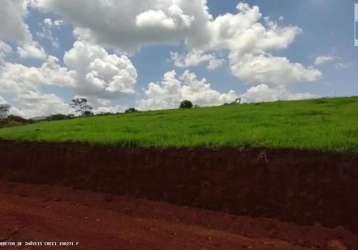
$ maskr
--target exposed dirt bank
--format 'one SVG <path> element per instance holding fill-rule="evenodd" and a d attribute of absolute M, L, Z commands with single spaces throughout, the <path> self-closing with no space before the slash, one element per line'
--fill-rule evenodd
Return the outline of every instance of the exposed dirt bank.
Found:
<path fill-rule="evenodd" d="M 178 207 L 166 203 L 149 201 L 120 196 L 80 191 L 53 186 L 16 184 L 0 182 L 0 243 L 3 239 L 8 242 L 49 241 L 59 242 L 64 241 L 78 242 L 78 246 L 63 249 L 82 249 L 89 250 L 96 249 L 147 250 L 164 249 L 173 250 L 177 249 L 198 250 L 230 249 L 235 250 L 247 249 L 262 250 L 308 250 L 321 249 L 337 250 L 358 249 L 358 236 L 343 229 L 329 229 L 318 226 L 299 226 L 270 219 L 262 219 L 236 216 L 192 208 Z M 24 249 L 62 249 L 57 247 L 50 248 L 42 247 L 28 247 Z"/>
<path fill-rule="evenodd" d="M 1 171 L 0 175 L 2 179 L 24 183 L 57 184 L 83 189 L 136 197 L 225 212 L 232 214 L 274 218 L 306 225 L 320 224 L 331 227 L 341 226 L 358 233 L 358 155 L 296 151 L 246 150 L 163 150 L 137 149 L 121 149 L 69 144 L 56 145 L 42 144 L 23 144 L 3 142 L 0 146 Z"/>

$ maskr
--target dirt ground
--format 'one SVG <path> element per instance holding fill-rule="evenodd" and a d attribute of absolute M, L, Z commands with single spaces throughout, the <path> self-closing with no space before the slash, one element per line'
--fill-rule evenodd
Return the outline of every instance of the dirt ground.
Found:
<path fill-rule="evenodd" d="M 358 249 L 358 154 L 313 152 L 294 150 L 242 149 L 222 149 L 218 150 L 200 149 L 170 149 L 116 148 L 76 144 L 48 144 L 0 142 L 0 249 L 14 249 L 7 246 L 1 248 L 1 242 L 21 241 L 28 244 L 32 241 L 40 242 L 49 241 L 79 243 L 73 248 L 84 249 L 196 249 L 314 249 L 335 250 Z M 38 249 L 38 247 L 28 247 L 25 249 Z"/>
<path fill-rule="evenodd" d="M 181 206 L 187 206 L 245 216 L 274 218 L 303 225 L 321 224 L 328 227 L 342 227 L 358 233 L 358 154 L 348 154 L 313 152 L 292 150 L 234 149 L 209 150 L 205 149 L 189 150 L 176 150 L 115 148 L 73 144 L 33 144 L 0 142 L 0 156 L 1 164 L 0 179 L 22 183 L 59 185 L 91 191 L 109 193 L 157 201 L 162 201 Z"/>
<path fill-rule="evenodd" d="M 121 249 L 125 250 L 140 249 L 150 250 L 175 249 L 199 250 L 204 249 L 229 249 L 284 250 L 324 249 L 333 250 L 358 249 L 358 236 L 342 228 L 328 229 L 319 225 L 311 226 L 300 226 L 271 219 L 243 217 L 193 208 L 175 206 L 162 202 L 155 202 L 121 196 L 72 190 L 74 189 L 44 185 L 29 185 L 0 182 L 0 241 L 11 242 L 74 242 L 78 246 L 60 247 L 0 247 L 0 249 L 82 249 L 86 250 L 97 249 Z"/>

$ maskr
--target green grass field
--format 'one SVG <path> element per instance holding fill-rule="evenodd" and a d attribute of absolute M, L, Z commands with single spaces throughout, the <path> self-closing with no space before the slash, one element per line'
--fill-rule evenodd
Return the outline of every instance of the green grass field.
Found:
<path fill-rule="evenodd" d="M 210 108 L 201 108 L 189 110 L 179 110 L 137 113 L 111 116 L 100 116 L 62 121 L 44 122 L 23 126 L 0 129 L 0 139 L 19 141 L 52 142 L 80 142 L 96 144 L 168 148 L 223 147 L 238 147 L 243 146 L 294 149 L 304 149 L 326 151 L 345 151 L 358 152 L 358 96 L 349 98 L 342 98 L 270 103 L 232 105 Z"/>

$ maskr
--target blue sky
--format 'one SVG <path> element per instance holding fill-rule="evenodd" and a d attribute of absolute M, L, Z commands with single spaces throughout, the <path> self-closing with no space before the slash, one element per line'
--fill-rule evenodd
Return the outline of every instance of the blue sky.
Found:
<path fill-rule="evenodd" d="M 12 112 L 25 116 L 47 115 L 52 113 L 71 112 L 67 105 L 74 96 L 86 96 L 98 111 L 119 111 L 131 106 L 143 109 L 175 108 L 182 98 L 190 99 L 202 106 L 216 105 L 240 97 L 247 101 L 270 101 L 280 99 L 297 99 L 324 96 L 345 96 L 358 95 L 357 72 L 358 47 L 354 47 L 354 0 L 308 0 L 298 1 L 276 0 L 246 0 L 248 12 L 243 7 L 239 12 L 236 6 L 241 2 L 236 0 L 208 0 L 207 6 L 213 18 L 209 20 L 203 6 L 183 1 L 177 4 L 174 13 L 170 8 L 175 1 L 168 0 L 168 8 L 158 4 L 156 0 L 142 1 L 142 6 L 129 6 L 128 13 L 121 12 L 121 3 L 112 2 L 114 6 L 103 6 L 97 0 L 83 1 L 82 6 L 72 3 L 66 4 L 56 0 L 34 2 L 30 0 L 25 8 L 20 4 L 10 9 L 12 1 L 6 0 L 9 4 L 7 25 L 18 25 L 19 35 L 10 34 L 8 29 L 0 29 L 0 42 L 11 47 L 12 51 L 2 55 L 0 45 L 0 77 L 5 88 L 12 87 L 11 91 L 0 90 L 0 101 L 13 105 Z M 256 37 L 257 47 L 247 50 L 249 43 L 242 47 L 235 46 L 249 37 L 247 33 L 233 34 L 226 38 L 218 33 L 214 26 L 226 31 L 231 30 L 250 29 L 258 25 L 266 26 L 264 36 L 275 32 L 271 40 Z M 252 22 L 248 27 L 241 25 L 254 12 L 254 6 L 259 6 L 261 18 Z M 92 8 L 110 13 L 101 20 L 101 13 L 93 13 L 92 20 L 85 11 Z M 200 61 L 183 61 L 196 51 L 200 51 Z M 47 69 L 50 57 L 57 58 L 56 67 Z M 231 23 L 220 23 L 219 19 L 229 13 L 233 14 L 227 18 Z M 208 63 L 216 61 L 221 65 L 208 70 Z M 270 26 L 268 19 L 284 30 L 278 31 Z M 126 26 L 125 19 L 130 21 L 132 17 L 137 26 Z M 233 22 L 240 11 L 244 17 L 237 23 Z M 124 15 L 123 19 L 118 18 L 118 31 L 112 18 Z M 171 53 L 177 53 L 183 60 L 176 62 Z M 23 72 L 25 77 L 10 77 L 15 72 Z M 270 69 L 252 66 L 252 65 L 275 65 Z M 39 80 L 28 73 L 34 71 L 41 76 Z M 203 23 L 209 27 L 207 31 L 200 33 Z M 18 11 L 19 20 L 15 20 L 16 16 L 9 11 Z M 95 69 L 93 63 L 100 61 L 102 65 Z M 86 70 L 79 66 L 82 62 L 87 64 Z M 87 55 L 81 54 L 80 48 L 86 49 Z M 92 52 L 97 55 L 91 58 L 86 57 Z M 21 31 L 26 38 L 19 39 Z M 266 44 L 276 41 L 272 47 Z M 107 71 L 111 66 L 115 73 Z M 27 28 L 21 28 L 21 21 Z M 174 70 L 175 74 L 165 74 Z M 58 67 L 63 69 L 59 74 Z M 21 55 L 21 47 L 25 52 Z M 88 29 L 87 34 L 82 28 Z M 15 0 L 20 3 L 25 1 Z"/>
<path fill-rule="evenodd" d="M 304 64 L 312 64 L 316 57 L 323 55 L 331 55 L 341 58 L 341 63 L 346 64 L 348 68 L 344 69 L 336 69 L 334 65 L 324 65 L 321 69 L 324 75 L 322 80 L 314 84 L 304 84 L 297 89 L 308 90 L 315 94 L 323 96 L 330 96 L 337 95 L 341 96 L 358 95 L 357 71 L 358 55 L 358 48 L 353 46 L 354 8 L 354 3 L 357 1 L 347 0 L 342 1 L 336 0 L 312 0 L 296 1 L 274 0 L 269 1 L 261 0 L 252 0 L 246 2 L 259 6 L 264 15 L 277 19 L 282 15 L 284 18 L 284 23 L 300 26 L 303 30 L 303 34 L 299 35 L 295 42 L 286 50 L 281 53 L 294 61 L 300 62 Z M 209 5 L 215 15 L 234 10 L 237 2 L 233 0 L 223 1 L 210 0 Z"/>

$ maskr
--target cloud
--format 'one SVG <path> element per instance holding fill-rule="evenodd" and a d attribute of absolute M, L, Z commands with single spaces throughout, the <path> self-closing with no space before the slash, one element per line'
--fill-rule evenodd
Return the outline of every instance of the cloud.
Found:
<path fill-rule="evenodd" d="M 49 94 L 41 93 L 37 91 L 30 91 L 26 93 L 21 95 L 20 95 L 15 99 L 16 105 L 16 110 L 19 115 L 29 118 L 40 117 L 55 114 L 61 113 L 62 114 L 68 114 L 73 112 L 72 108 L 61 99 L 61 98 L 54 94 Z"/>
<path fill-rule="evenodd" d="M 274 56 L 273 53 L 278 50 L 285 49 L 295 40 L 296 36 L 302 32 L 300 28 L 293 26 L 282 26 L 268 18 L 263 19 L 259 7 L 250 5 L 246 3 L 239 3 L 237 7 L 237 14 L 228 13 L 214 18 L 208 19 L 206 31 L 208 39 L 200 44 L 197 44 L 193 47 L 185 54 L 172 53 L 171 57 L 176 67 L 191 67 L 203 64 L 209 64 L 208 68 L 212 69 L 219 66 L 223 63 L 222 59 L 216 59 L 215 54 L 226 54 L 228 58 L 230 68 L 233 75 L 244 82 L 253 85 L 266 84 L 270 86 L 279 86 L 295 84 L 303 82 L 313 82 L 319 80 L 323 74 L 319 70 L 312 67 L 308 67 L 301 64 L 292 62 L 287 58 Z M 193 34 L 191 40 L 195 40 L 195 34 Z"/>
<path fill-rule="evenodd" d="M 291 63 L 286 57 L 275 57 L 269 54 L 260 54 L 256 55 L 250 54 L 246 54 L 241 57 L 235 53 L 230 54 L 230 64 L 231 70 L 235 76 L 248 83 L 254 85 L 266 84 L 270 86 L 287 86 L 295 83 L 316 81 L 321 78 L 322 74 L 319 70 L 312 68 L 307 68 L 298 63 Z"/>
<path fill-rule="evenodd" d="M 288 25 L 284 26 L 268 18 L 264 18 L 258 6 L 254 6 L 241 2 L 237 6 L 237 14 L 226 13 L 213 18 L 210 14 L 206 1 L 183 0 L 179 1 L 166 0 L 130 1 L 98 1 L 94 0 L 82 1 L 36 0 L 36 6 L 40 9 L 57 13 L 69 22 L 73 23 L 75 27 L 74 33 L 82 40 L 90 41 L 92 43 L 114 48 L 129 52 L 133 52 L 144 46 L 149 46 L 153 44 L 170 44 L 184 42 L 188 51 L 186 55 L 175 53 L 172 56 L 177 67 L 190 67 L 208 63 L 209 70 L 220 66 L 224 61 L 216 58 L 215 54 L 224 52 L 228 54 L 233 75 L 244 81 L 248 79 L 247 74 L 240 69 L 241 65 L 245 66 L 260 62 L 271 67 L 267 73 L 263 73 L 263 68 L 257 64 L 249 73 L 261 75 L 260 80 L 263 80 L 263 76 L 269 76 L 269 81 L 265 84 L 273 84 L 273 81 L 279 80 L 275 84 L 282 84 L 281 76 L 287 72 L 286 82 L 314 81 L 319 79 L 320 73 L 317 69 L 308 68 L 300 64 L 290 62 L 286 57 L 275 57 L 271 54 L 277 50 L 286 49 L 302 31 L 299 27 Z M 267 63 L 278 63 L 283 69 L 274 68 Z M 96 13 L 103 18 L 93 18 L 92 13 Z"/>
<path fill-rule="evenodd" d="M 51 45 L 55 48 L 59 48 L 60 44 L 58 39 L 55 35 L 53 31 L 59 31 L 60 28 L 64 25 L 64 21 L 59 19 L 54 20 L 54 19 L 49 18 L 45 18 L 40 25 L 40 29 L 42 29 L 36 33 L 36 36 L 40 39 L 49 41 Z"/>
<path fill-rule="evenodd" d="M 48 0 L 31 1 L 33 6 L 42 10 L 56 13 L 75 26 L 74 33 L 82 40 L 87 40 L 93 43 L 103 45 L 107 47 L 119 48 L 123 51 L 135 51 L 144 46 L 155 44 L 171 44 L 183 41 L 194 34 L 205 33 L 203 30 L 211 16 L 207 12 L 207 6 L 206 1 L 199 1 L 183 0 L 179 1 L 165 0 L 150 0 L 144 1 L 140 0 L 128 1 L 100 1 L 96 0 L 76 1 Z M 94 13 L 102 18 L 94 18 L 93 13 Z"/>
<path fill-rule="evenodd" d="M 330 64 L 334 66 L 337 70 L 346 69 L 352 66 L 352 64 L 348 62 L 344 62 L 342 58 L 335 56 L 318 56 L 315 60 L 314 65 L 319 66 L 328 65 Z"/>
<path fill-rule="evenodd" d="M 227 14 L 219 16 L 215 19 L 209 22 L 209 27 L 211 38 L 208 43 L 203 45 L 204 51 L 216 51 L 220 50 L 227 51 L 228 55 L 229 63 L 232 74 L 242 81 L 249 84 L 254 85 L 266 84 L 270 86 L 281 86 L 304 82 L 311 82 L 319 80 L 322 74 L 319 70 L 296 63 L 292 63 L 287 57 L 277 57 L 272 54 L 277 50 L 286 49 L 295 40 L 296 36 L 302 32 L 300 28 L 293 26 L 281 26 L 270 19 L 263 19 L 259 7 L 255 6 L 251 6 L 246 3 L 239 3 L 237 7 L 238 12 L 235 14 Z"/>
<path fill-rule="evenodd" d="M 337 58 L 332 56 L 320 56 L 316 58 L 314 64 L 315 65 L 317 66 L 330 63 L 334 62 Z"/>
<path fill-rule="evenodd" d="M 336 69 L 347 69 L 351 67 L 353 65 L 350 63 L 343 62 L 339 62 L 335 64 Z"/>
<path fill-rule="evenodd" d="M 93 45 L 83 41 L 76 41 L 72 49 L 66 52 L 64 56 L 64 62 L 67 67 L 75 75 L 75 86 L 76 94 L 89 97 L 94 97 L 106 99 L 110 99 L 117 98 L 122 95 L 134 94 L 137 77 L 137 73 L 135 68 L 130 60 L 127 56 L 119 56 L 115 54 L 109 54 L 104 48 L 97 45 Z"/>
<path fill-rule="evenodd" d="M 27 12 L 28 1 L 24 0 L 3 0 L 1 3 L 2 5 L 0 9 L 0 41 L 9 43 L 13 42 L 18 45 L 17 50 L 18 53 L 21 58 L 27 58 L 43 60 L 47 57 L 46 53 L 37 42 L 33 41 L 32 35 L 27 24 L 24 21 L 24 17 L 26 16 Z"/>
<path fill-rule="evenodd" d="M 155 44 L 172 44 L 182 41 L 191 48 L 206 50 L 233 50 L 240 53 L 249 52 L 258 52 L 270 50 L 287 48 L 301 31 L 297 26 L 280 26 L 273 21 L 261 23 L 262 14 L 257 6 L 252 7 L 246 3 L 238 3 L 236 14 L 226 14 L 213 18 L 210 14 L 206 1 L 183 0 L 179 1 L 165 0 L 153 0 L 143 1 L 139 0 L 127 1 L 99 1 L 95 0 L 79 1 L 45 0 L 33 1 L 33 6 L 45 11 L 55 12 L 75 26 L 75 34 L 82 39 L 107 46 L 121 49 L 123 51 L 134 51 L 144 46 Z M 93 18 L 93 13 L 102 18 Z"/>
<path fill-rule="evenodd" d="M 64 21 L 59 19 L 54 20 L 54 19 L 49 18 L 45 18 L 43 21 L 43 22 L 47 27 L 52 28 L 57 28 L 63 25 L 64 23 Z"/>
<path fill-rule="evenodd" d="M 7 102 L 1 95 L 0 98 L 0 104 L 7 104 Z"/>
<path fill-rule="evenodd" d="M 22 59 L 30 59 L 45 60 L 47 56 L 47 54 L 45 51 L 37 42 L 32 41 L 30 42 L 25 43 L 21 46 L 17 47 L 17 52 Z"/>
<path fill-rule="evenodd" d="M 2 41 L 0 41 L 0 65 L 2 61 L 6 56 L 12 52 L 12 50 L 11 46 L 6 43 Z"/>
<path fill-rule="evenodd" d="M 0 17 L 0 40 L 7 41 L 7 42 L 14 41 L 25 41 L 30 40 L 31 34 L 27 25 L 23 20 L 23 18 L 26 14 L 27 9 L 25 0 L 1 0 Z"/>
<path fill-rule="evenodd" d="M 282 56 L 275 56 L 276 51 L 288 48 L 302 31 L 300 28 L 273 21 L 269 18 L 264 18 L 259 7 L 240 2 L 235 13 L 228 13 L 214 17 L 210 14 L 206 0 L 196 1 L 191 0 L 103 1 L 94 0 L 78 1 L 48 0 L 4 0 L 4 7 L 0 11 L 0 21 L 8 21 L 0 27 L 0 95 L 20 109 L 26 106 L 26 101 L 37 99 L 49 103 L 48 99 L 57 99 L 49 94 L 43 93 L 42 87 L 48 85 L 56 85 L 72 91 L 74 95 L 84 96 L 90 99 L 96 109 L 110 109 L 118 99 L 125 95 L 134 94 L 137 80 L 137 72 L 129 57 L 143 47 L 154 45 L 170 45 L 177 44 L 184 45 L 185 53 L 172 52 L 171 57 L 176 67 L 186 68 L 205 65 L 210 71 L 226 64 L 230 67 L 231 73 L 241 81 L 252 86 L 246 94 L 248 99 L 261 96 L 258 100 L 265 96 L 291 98 L 295 95 L 288 91 L 290 85 L 318 81 L 323 74 L 316 68 L 293 62 Z M 235 100 L 238 95 L 233 91 L 222 93 L 213 89 L 205 79 L 199 80 L 195 74 L 187 71 L 180 77 L 173 71 L 165 74 L 162 81 L 149 84 L 145 91 L 145 98 L 137 103 L 144 109 L 152 109 L 177 107 L 182 99 L 190 99 L 196 104 L 205 106 L 221 104 Z M 41 30 L 37 34 L 37 39 L 50 41 L 54 47 L 58 47 L 58 40 L 54 35 L 54 30 L 59 29 L 65 22 L 73 25 L 76 41 L 71 49 L 65 53 L 62 64 L 57 58 L 47 55 L 40 43 L 34 41 L 27 25 L 23 20 L 27 11 L 27 5 L 55 15 L 62 19 L 45 18 L 40 26 Z M 13 50 L 5 45 L 13 42 L 20 59 L 31 58 L 43 60 L 38 68 L 4 61 L 5 56 Z M 38 108 L 46 113 L 50 111 L 43 108 Z M 27 97 L 22 100 L 19 95 Z M 62 103 L 59 98 L 56 103 Z"/>
<path fill-rule="evenodd" d="M 69 87 L 74 86 L 74 79 L 72 73 L 65 68 L 59 65 L 57 58 L 50 56 L 46 60 L 41 66 L 37 67 L 27 66 L 15 63 L 5 62 L 0 66 L 0 94 L 12 107 L 12 113 L 26 117 L 39 116 L 62 112 L 69 112 L 69 106 L 63 102 L 62 99 L 54 94 L 43 93 L 43 87 L 45 86 L 54 85 L 62 87 Z"/>
<path fill-rule="evenodd" d="M 191 25 L 194 20 L 194 16 L 189 16 L 184 14 L 182 9 L 177 5 L 173 4 L 173 5 L 169 7 L 167 13 L 162 10 L 148 10 L 143 12 L 136 16 L 136 25 L 138 28 L 149 29 L 177 30 L 190 28 Z"/>
<path fill-rule="evenodd" d="M 199 80 L 196 75 L 186 70 L 182 75 L 178 77 L 175 71 L 171 71 L 164 74 L 162 81 L 155 83 L 150 83 L 145 91 L 145 98 L 138 102 L 138 108 L 142 110 L 170 109 L 179 107 L 180 102 L 184 100 L 190 100 L 194 105 L 205 106 L 213 106 L 222 104 L 232 102 L 238 97 L 234 90 L 226 93 L 221 93 L 218 91 L 211 88 L 211 84 L 207 82 L 206 78 Z"/>
<path fill-rule="evenodd" d="M 222 66 L 225 62 L 225 60 L 221 58 L 216 57 L 216 55 L 214 54 L 205 53 L 201 51 L 197 50 L 193 50 L 186 54 L 180 54 L 176 52 L 171 52 L 171 58 L 174 63 L 175 66 L 178 67 L 184 68 L 193 67 L 201 65 L 206 65 L 209 71 L 210 70 L 214 70 Z"/>
<path fill-rule="evenodd" d="M 27 117 L 42 115 L 48 115 L 54 112 L 69 112 L 68 105 L 63 102 L 58 96 L 51 94 L 43 93 L 43 87 L 52 85 L 71 90 L 75 95 L 79 95 L 87 97 L 92 101 L 96 109 L 109 109 L 112 105 L 111 100 L 118 99 L 124 95 L 133 94 L 137 77 L 137 73 L 135 68 L 128 57 L 108 53 L 104 48 L 81 41 L 76 41 L 72 49 L 68 50 L 64 57 L 64 66 L 61 66 L 59 61 L 56 57 L 50 56 L 46 57 L 41 65 L 37 67 L 33 66 L 28 66 L 18 63 L 12 63 L 4 61 L 0 66 L 0 95 L 6 99 L 17 111 Z"/>
<path fill-rule="evenodd" d="M 289 91 L 286 87 L 271 87 L 267 85 L 263 84 L 262 84 L 255 86 L 248 89 L 241 97 L 242 102 L 246 103 L 261 102 L 269 102 L 281 100 L 297 100 L 306 99 L 317 98 L 318 96 L 308 93 L 293 93 Z"/>
<path fill-rule="evenodd" d="M 24 93 L 37 90 L 40 87 L 46 85 L 56 85 L 62 87 L 70 87 L 74 85 L 73 73 L 68 71 L 66 68 L 62 67 L 58 64 L 58 59 L 50 56 L 42 65 L 38 67 L 26 66 L 21 64 L 5 62 L 0 68 L 0 94 L 12 94 L 16 96 L 22 95 Z"/>
<path fill-rule="evenodd" d="M 227 14 L 221 15 L 208 23 L 208 30 L 210 34 L 210 39 L 202 46 L 208 50 L 219 49 L 224 49 L 241 54 L 250 53 L 260 53 L 280 49 L 285 49 L 293 42 L 297 35 L 301 33 L 301 29 L 294 26 L 280 26 L 272 21 L 266 24 L 259 21 L 263 18 L 258 6 L 250 6 L 248 3 L 239 3 L 237 7 L 238 12 L 235 14 Z"/>

